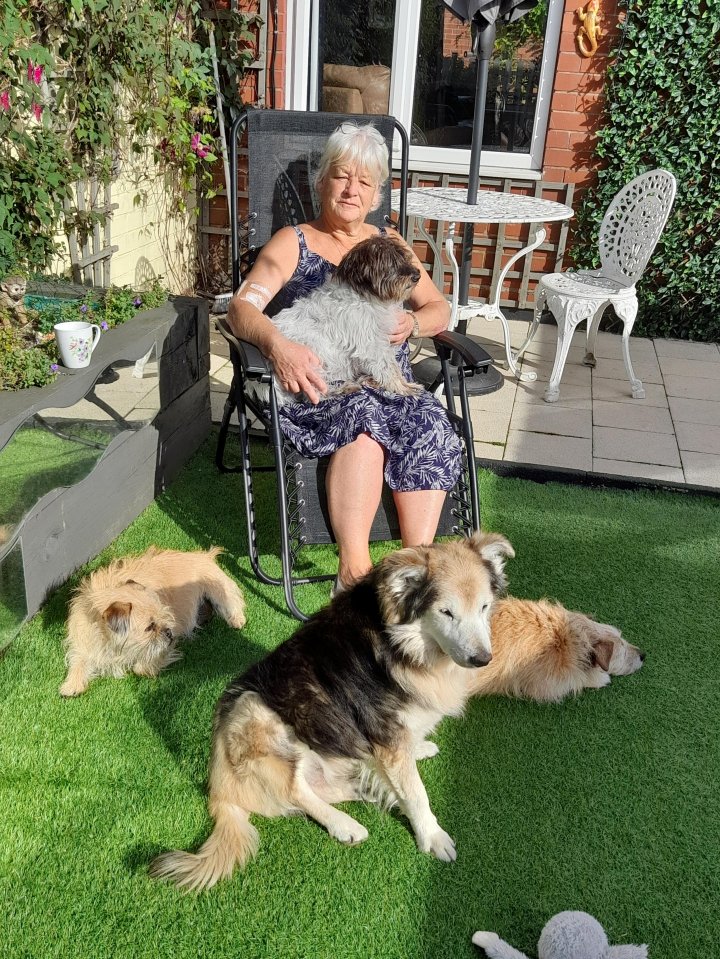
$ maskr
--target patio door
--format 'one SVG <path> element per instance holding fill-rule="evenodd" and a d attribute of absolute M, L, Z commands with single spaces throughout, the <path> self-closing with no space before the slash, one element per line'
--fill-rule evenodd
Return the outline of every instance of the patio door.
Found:
<path fill-rule="evenodd" d="M 330 112 L 376 114 L 391 113 L 407 128 L 411 141 L 411 167 L 460 173 L 468 171 L 475 95 L 475 60 L 471 54 L 470 27 L 451 15 L 437 0 L 292 0 L 295 17 L 294 62 L 305 67 L 295 70 L 289 102 L 296 109 L 318 109 Z M 512 25 L 500 25 L 490 71 L 487 103 L 484 120 L 482 166 L 521 171 L 541 168 L 564 0 L 544 0 L 529 14 Z"/>

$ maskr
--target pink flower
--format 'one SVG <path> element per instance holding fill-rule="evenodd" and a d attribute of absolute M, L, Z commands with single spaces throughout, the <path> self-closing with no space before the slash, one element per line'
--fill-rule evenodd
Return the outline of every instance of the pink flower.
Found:
<path fill-rule="evenodd" d="M 32 108 L 35 119 L 39 122 L 41 118 L 43 110 L 43 106 L 37 103 L 33 103 Z"/>
<path fill-rule="evenodd" d="M 0 94 L 0 109 L 6 112 L 10 110 L 10 100 L 8 91 L 2 91 Z"/>
<path fill-rule="evenodd" d="M 208 148 L 204 147 L 201 142 L 201 134 L 197 132 L 192 135 L 190 146 L 192 151 L 201 159 L 204 159 L 208 154 L 210 152 Z"/>
<path fill-rule="evenodd" d="M 41 83 L 43 72 L 43 66 L 34 66 L 32 61 L 28 61 L 27 72 L 27 77 L 29 81 L 37 85 Z"/>

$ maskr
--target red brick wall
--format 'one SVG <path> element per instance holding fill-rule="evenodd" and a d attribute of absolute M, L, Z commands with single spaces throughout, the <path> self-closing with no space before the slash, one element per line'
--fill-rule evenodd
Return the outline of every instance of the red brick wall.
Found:
<path fill-rule="evenodd" d="M 585 4 L 579 0 L 566 0 L 561 32 L 543 164 L 543 179 L 556 182 L 572 182 L 577 184 L 580 192 L 596 182 L 597 160 L 595 156 L 596 132 L 602 121 L 603 93 L 609 52 L 617 43 L 618 0 L 601 0 L 600 19 L 601 34 L 597 52 L 589 59 L 580 55 L 576 37 L 580 21 L 576 14 L 579 8 L 584 9 Z"/>

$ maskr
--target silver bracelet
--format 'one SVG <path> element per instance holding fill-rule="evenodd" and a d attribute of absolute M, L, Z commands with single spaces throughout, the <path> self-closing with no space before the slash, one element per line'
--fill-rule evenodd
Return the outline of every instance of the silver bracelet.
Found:
<path fill-rule="evenodd" d="M 420 333 L 420 325 L 417 316 L 413 310 L 407 309 L 405 312 L 411 316 L 413 320 L 412 330 L 409 336 L 414 338 L 418 337 Z"/>

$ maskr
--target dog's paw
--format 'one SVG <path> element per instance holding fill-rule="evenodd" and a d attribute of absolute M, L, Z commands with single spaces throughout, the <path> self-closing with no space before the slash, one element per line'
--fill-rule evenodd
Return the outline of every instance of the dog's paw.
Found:
<path fill-rule="evenodd" d="M 356 845 L 363 842 L 368 838 L 369 834 L 366 828 L 349 816 L 342 814 L 342 818 L 333 823 L 329 829 L 329 833 L 340 842 L 347 845 Z"/>
<path fill-rule="evenodd" d="M 246 617 L 244 613 L 239 612 L 229 616 L 227 620 L 228 624 L 233 628 L 238 629 L 242 629 L 246 622 Z"/>
<path fill-rule="evenodd" d="M 422 843 L 418 843 L 421 851 L 429 853 L 439 860 L 446 862 L 453 862 L 457 859 L 457 854 L 454 841 L 443 829 L 439 829 L 423 839 Z"/>
<path fill-rule="evenodd" d="M 68 678 L 60 687 L 59 690 L 60 695 L 64 697 L 72 697 L 79 696 L 87 690 L 88 686 L 88 682 L 82 682 Z"/>
<path fill-rule="evenodd" d="M 435 757 L 439 752 L 439 748 L 436 743 L 429 740 L 425 740 L 416 746 L 415 756 L 416 760 L 421 760 Z"/>

